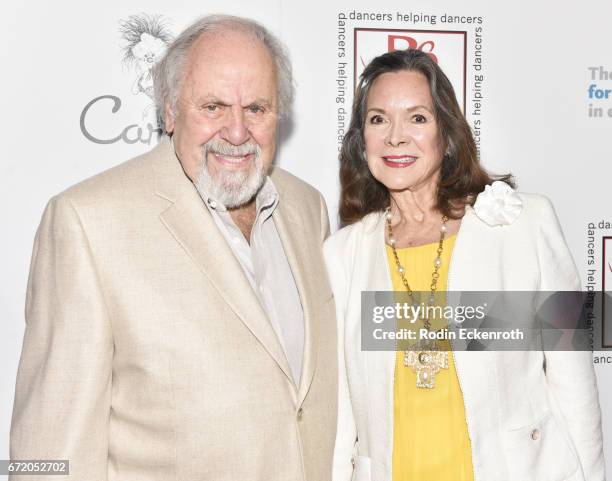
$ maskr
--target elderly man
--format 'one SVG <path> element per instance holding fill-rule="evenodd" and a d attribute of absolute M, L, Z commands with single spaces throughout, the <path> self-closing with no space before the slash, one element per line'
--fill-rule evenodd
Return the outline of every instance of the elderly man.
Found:
<path fill-rule="evenodd" d="M 292 96 L 291 64 L 277 40 L 258 23 L 236 17 L 214 16 L 199 20 L 176 39 L 155 71 L 155 90 L 167 133 L 155 149 L 75 186 L 52 199 L 45 212 L 35 242 L 26 308 L 27 327 L 19 370 L 11 435 L 11 459 L 69 459 L 71 479 L 86 481 L 306 480 L 323 481 L 330 478 L 336 419 L 336 332 L 333 303 L 320 249 L 328 231 L 327 212 L 319 192 L 273 165 L 278 118 L 288 111 Z"/>

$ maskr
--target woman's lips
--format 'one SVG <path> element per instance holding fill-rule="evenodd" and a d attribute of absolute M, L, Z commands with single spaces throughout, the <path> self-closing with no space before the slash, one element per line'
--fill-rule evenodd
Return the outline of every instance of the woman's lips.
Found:
<path fill-rule="evenodd" d="M 382 159 L 385 165 L 389 167 L 396 168 L 404 168 L 409 166 L 415 163 L 418 157 L 406 155 L 391 155 L 389 156 L 383 156 Z"/>

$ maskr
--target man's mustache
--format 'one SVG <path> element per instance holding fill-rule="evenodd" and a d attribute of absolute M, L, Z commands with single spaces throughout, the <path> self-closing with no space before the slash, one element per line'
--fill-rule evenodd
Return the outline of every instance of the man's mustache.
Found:
<path fill-rule="evenodd" d="M 207 157 L 208 153 L 212 153 L 231 156 L 243 156 L 253 154 L 258 157 L 261 151 L 260 147 L 255 143 L 250 142 L 240 145 L 235 145 L 221 141 L 215 140 L 207 142 L 204 146 L 204 156 Z"/>

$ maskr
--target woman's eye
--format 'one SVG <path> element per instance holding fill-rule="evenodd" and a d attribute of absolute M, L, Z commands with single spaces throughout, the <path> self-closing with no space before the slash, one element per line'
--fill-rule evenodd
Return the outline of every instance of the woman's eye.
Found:
<path fill-rule="evenodd" d="M 417 123 L 425 123 L 427 120 L 425 116 L 421 114 L 417 114 L 413 116 L 413 120 Z"/>
<path fill-rule="evenodd" d="M 378 115 L 375 115 L 370 118 L 370 123 L 373 124 L 379 124 L 384 122 L 384 120 L 382 116 Z"/>

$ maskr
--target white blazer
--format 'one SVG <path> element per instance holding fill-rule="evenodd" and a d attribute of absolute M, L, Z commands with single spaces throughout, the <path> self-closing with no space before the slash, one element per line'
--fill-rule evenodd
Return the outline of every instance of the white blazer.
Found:
<path fill-rule="evenodd" d="M 535 351 L 473 352 L 455 351 L 454 355 L 457 373 L 463 394 L 468 431 L 471 441 L 475 481 L 584 480 L 604 480 L 604 468 L 600 408 L 591 352 Z M 361 351 L 360 346 L 360 295 L 364 290 L 393 290 L 385 250 L 383 213 L 372 213 L 357 223 L 340 230 L 326 241 L 325 254 L 337 308 L 339 351 L 339 418 L 334 463 L 333 481 L 392 481 L 394 352 Z M 523 206 L 519 217 L 511 224 L 492 227 L 481 220 L 472 208 L 468 207 L 457 236 L 450 263 L 447 290 L 452 291 L 573 291 L 581 289 L 579 277 L 550 201 L 542 196 L 519 193 Z"/>

